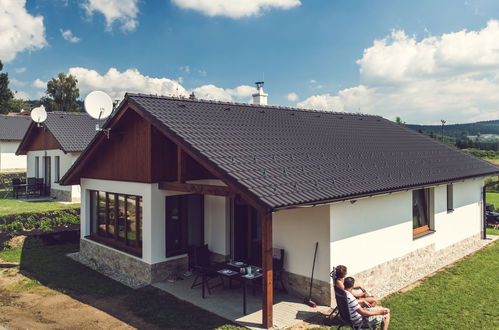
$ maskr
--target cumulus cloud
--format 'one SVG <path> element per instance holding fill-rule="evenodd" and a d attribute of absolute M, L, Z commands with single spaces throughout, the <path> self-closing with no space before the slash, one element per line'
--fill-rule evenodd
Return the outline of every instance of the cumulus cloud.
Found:
<path fill-rule="evenodd" d="M 88 0 L 81 5 L 86 11 L 89 16 L 93 16 L 94 12 L 99 12 L 104 15 L 106 22 L 106 30 L 110 31 L 114 22 L 116 21 L 121 23 L 121 29 L 126 32 L 134 31 L 138 24 L 137 17 L 139 12 L 138 5 L 138 0 Z"/>
<path fill-rule="evenodd" d="M 278 9 L 287 10 L 301 5 L 301 0 L 234 0 L 170 0 L 176 5 L 184 9 L 189 9 L 198 11 L 207 16 L 224 16 L 235 19 L 251 16 L 256 16 L 272 9 Z"/>
<path fill-rule="evenodd" d="M 106 92 L 114 99 L 123 99 L 125 92 L 130 92 L 171 96 L 182 96 L 186 97 L 193 91 L 198 99 L 210 99 L 224 101 L 249 101 L 249 97 L 255 92 L 255 87 L 242 85 L 231 89 L 226 89 L 212 85 L 205 85 L 189 90 L 183 87 L 180 81 L 163 77 L 163 78 L 150 77 L 142 74 L 136 69 L 129 69 L 121 72 L 114 68 L 110 68 L 105 74 L 101 74 L 94 70 L 81 67 L 73 67 L 69 69 L 68 73 L 76 77 L 81 95 L 85 95 L 94 90 L 101 90 Z M 38 79 L 34 83 L 35 87 L 45 87 L 46 83 Z"/>
<path fill-rule="evenodd" d="M 18 99 L 21 99 L 27 101 L 25 100 L 30 100 L 30 95 L 27 93 L 23 91 L 15 91 L 14 93 L 14 97 Z"/>
<path fill-rule="evenodd" d="M 64 30 L 60 29 L 60 32 L 63 38 L 71 43 L 76 43 L 80 41 L 80 38 L 74 36 L 71 30 Z"/>
<path fill-rule="evenodd" d="M 299 98 L 297 94 L 293 92 L 292 92 L 288 94 L 287 93 L 287 98 L 289 101 L 293 101 L 294 102 L 298 100 Z"/>
<path fill-rule="evenodd" d="M 19 68 L 15 68 L 15 72 L 19 74 L 26 72 L 27 68 L 25 67 L 21 67 Z"/>
<path fill-rule="evenodd" d="M 419 40 L 414 36 L 409 36 L 403 31 L 394 31 L 384 39 L 374 41 L 372 46 L 364 50 L 363 56 L 357 62 L 359 66 L 361 85 L 339 91 L 337 95 L 324 94 L 311 96 L 297 105 L 302 107 L 356 112 L 360 108 L 361 112 L 379 114 L 390 119 L 400 116 L 405 122 L 428 123 L 437 123 L 442 119 L 446 119 L 447 123 L 499 119 L 499 21 L 491 20 L 481 31 L 461 31 L 432 36 Z"/>
<path fill-rule="evenodd" d="M 27 83 L 25 81 L 21 81 L 17 79 L 13 78 L 9 78 L 9 82 L 13 85 L 20 86 L 25 86 Z"/>
<path fill-rule="evenodd" d="M 45 82 L 39 79 L 37 79 L 33 82 L 33 86 L 37 88 L 46 88 L 47 84 L 47 82 Z"/>
<path fill-rule="evenodd" d="M 0 0 L 0 59 L 4 62 L 9 62 L 15 59 L 18 52 L 39 50 L 47 45 L 45 37 L 45 29 L 42 16 L 33 16 L 27 12 L 25 6 L 26 0 Z"/>

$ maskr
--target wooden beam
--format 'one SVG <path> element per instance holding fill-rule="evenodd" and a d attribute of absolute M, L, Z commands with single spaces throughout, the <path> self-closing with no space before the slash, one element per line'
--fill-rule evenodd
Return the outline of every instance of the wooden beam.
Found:
<path fill-rule="evenodd" d="M 273 327 L 273 281 L 272 248 L 272 213 L 267 213 L 262 216 L 262 258 L 263 278 L 262 282 L 263 284 L 262 317 L 262 324 L 264 328 L 268 329 Z"/>
<path fill-rule="evenodd" d="M 232 196 L 236 195 L 234 194 L 229 187 L 219 186 L 200 184 L 193 184 L 177 182 L 159 182 L 159 189 L 177 191 L 205 195 L 228 196 Z"/>
<path fill-rule="evenodd" d="M 185 154 L 181 148 L 177 144 L 177 181 L 183 184 L 186 180 L 186 159 Z"/>

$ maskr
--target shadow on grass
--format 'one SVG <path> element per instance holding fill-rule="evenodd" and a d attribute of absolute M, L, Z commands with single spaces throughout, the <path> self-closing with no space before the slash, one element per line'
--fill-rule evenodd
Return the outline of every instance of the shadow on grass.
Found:
<path fill-rule="evenodd" d="M 186 302 L 179 300 L 173 296 L 151 286 L 136 290 L 132 289 L 98 273 L 68 258 L 66 254 L 78 251 L 78 235 L 66 233 L 29 237 L 25 240 L 20 259 L 20 270 L 23 275 L 38 281 L 43 285 L 70 296 L 79 301 L 94 307 L 136 328 L 210 329 L 219 327 L 236 329 L 228 320 L 224 319 Z"/>

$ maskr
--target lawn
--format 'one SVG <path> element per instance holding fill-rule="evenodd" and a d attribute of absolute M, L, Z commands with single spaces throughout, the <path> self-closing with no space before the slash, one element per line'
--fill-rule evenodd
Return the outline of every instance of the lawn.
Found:
<path fill-rule="evenodd" d="M 499 209 L 499 193 L 487 192 L 486 200 L 488 204 L 494 204 L 495 208 L 498 209 Z"/>
<path fill-rule="evenodd" d="M 65 209 L 76 208 L 80 207 L 80 203 L 70 204 L 64 204 L 57 202 L 24 202 L 16 200 L 4 199 L 0 199 L 0 216 L 15 214 L 26 213 L 32 213 Z"/>
<path fill-rule="evenodd" d="M 23 247 L 0 251 L 0 259 L 9 263 L 19 263 L 19 273 L 27 277 L 6 288 L 8 294 L 15 296 L 24 293 L 43 295 L 57 295 L 69 299 L 68 296 L 82 303 L 84 307 L 92 306 L 112 317 L 113 323 L 118 319 L 134 327 L 141 328 L 210 329 L 221 327 L 225 329 L 238 329 L 226 320 L 178 299 L 153 287 L 148 287 L 138 290 L 133 290 L 78 263 L 66 257 L 67 253 L 78 251 L 78 245 L 74 244 L 56 245 L 48 246 L 44 244 L 37 238 L 28 238 Z M 63 309 L 57 312 L 64 315 L 78 313 L 64 307 L 59 307 Z M 52 327 L 58 327 L 57 320 L 57 316 Z M 74 315 L 75 320 L 85 315 Z M 110 327 L 103 322 L 100 327 Z M 19 318 L 11 322 L 22 322 Z M 9 276 L 0 273 L 0 277 Z M 10 304 L 15 306 L 15 302 Z"/>
<path fill-rule="evenodd" d="M 405 293 L 392 295 L 382 301 L 382 305 L 391 308 L 392 320 L 389 328 L 398 329 L 499 329 L 499 282 L 496 277 L 499 272 L 499 240 L 472 256 L 464 259 L 453 266 L 423 281 L 420 286 Z"/>

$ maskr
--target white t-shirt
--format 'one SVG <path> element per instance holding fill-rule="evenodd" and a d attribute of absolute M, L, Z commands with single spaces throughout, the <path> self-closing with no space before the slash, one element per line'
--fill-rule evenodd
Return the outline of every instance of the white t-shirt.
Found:
<path fill-rule="evenodd" d="M 353 324 L 357 326 L 361 324 L 362 322 L 362 317 L 357 311 L 360 307 L 360 306 L 357 300 L 353 295 L 353 294 L 348 291 L 345 290 L 348 303 L 350 318 Z"/>

